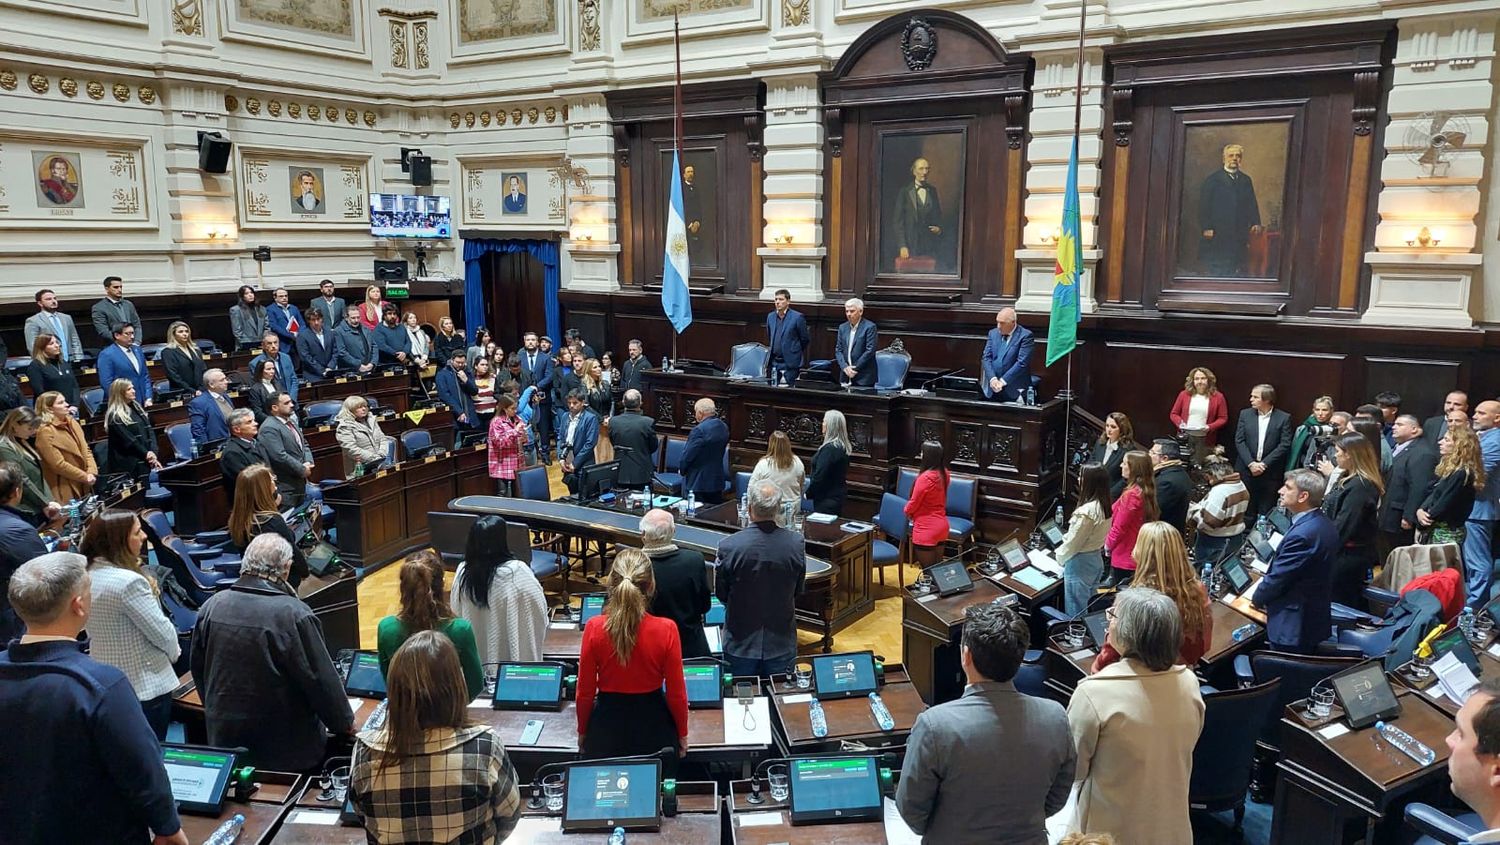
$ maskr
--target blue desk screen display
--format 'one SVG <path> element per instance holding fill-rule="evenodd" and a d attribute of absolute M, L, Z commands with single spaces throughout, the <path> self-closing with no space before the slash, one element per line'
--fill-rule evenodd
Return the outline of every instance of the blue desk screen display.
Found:
<path fill-rule="evenodd" d="M 879 819 L 882 809 L 878 764 L 873 757 L 792 760 L 790 774 L 790 797 L 793 822 L 855 820 L 872 817 Z"/>
<path fill-rule="evenodd" d="M 563 668 L 554 664 L 519 664 L 507 663 L 500 665 L 495 688 L 494 699 L 496 706 L 502 707 L 507 704 L 532 704 L 545 706 L 559 702 Z"/>
<path fill-rule="evenodd" d="M 605 596 L 601 594 L 591 594 L 582 596 L 581 600 L 579 624 L 581 628 L 587 624 L 590 619 L 602 614 L 605 602 Z"/>
<path fill-rule="evenodd" d="M 705 616 L 705 625 L 722 625 L 726 623 L 726 611 L 724 606 L 717 597 L 711 597 L 710 609 Z"/>
<path fill-rule="evenodd" d="M 659 762 L 569 766 L 567 775 L 563 830 L 607 830 L 617 826 L 629 828 L 652 827 L 658 826 Z"/>
<path fill-rule="evenodd" d="M 374 652 L 358 651 L 354 655 L 345 688 L 348 693 L 370 697 L 383 697 L 386 692 L 385 679 L 380 668 L 378 655 Z"/>
<path fill-rule="evenodd" d="M 213 815 L 220 811 L 236 756 L 234 752 L 187 746 L 163 745 L 161 750 L 164 765 L 174 797 L 183 812 Z"/>
<path fill-rule="evenodd" d="M 722 701 L 722 691 L 721 668 L 717 665 L 703 665 L 685 664 L 684 669 L 687 697 L 690 704 L 699 703 L 712 703 L 717 704 Z"/>
<path fill-rule="evenodd" d="M 861 696 L 876 691 L 877 687 L 873 657 L 870 652 L 855 652 L 846 654 L 820 655 L 812 658 L 815 689 L 819 698 L 839 698 Z"/>

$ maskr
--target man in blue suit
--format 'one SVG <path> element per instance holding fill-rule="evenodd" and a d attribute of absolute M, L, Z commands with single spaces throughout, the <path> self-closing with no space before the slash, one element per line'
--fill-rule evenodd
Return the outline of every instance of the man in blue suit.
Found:
<path fill-rule="evenodd" d="M 838 328 L 835 355 L 840 372 L 838 381 L 842 384 L 863 387 L 873 387 L 878 379 L 875 355 L 877 336 L 877 325 L 863 319 L 864 303 L 859 298 L 851 298 L 844 303 L 847 321 Z"/>
<path fill-rule="evenodd" d="M 694 412 L 697 423 L 688 437 L 680 462 L 684 495 L 691 492 L 699 503 L 715 504 L 722 502 L 724 489 L 727 481 L 723 464 L 729 438 L 727 426 L 717 415 L 716 405 L 711 398 L 701 398 L 694 404 Z"/>
<path fill-rule="evenodd" d="M 262 351 L 251 359 L 248 366 L 252 375 L 258 363 L 264 360 L 271 360 L 276 366 L 276 372 L 286 391 L 296 405 L 299 385 L 297 371 L 289 354 L 282 350 L 280 337 L 269 329 L 263 334 Z"/>
<path fill-rule="evenodd" d="M 131 323 L 116 323 L 111 328 L 114 343 L 102 350 L 97 359 L 99 382 L 107 401 L 111 385 L 118 379 L 125 379 L 131 382 L 136 390 L 136 400 L 143 406 L 150 406 L 153 394 L 152 382 L 144 355 L 136 342 L 136 328 Z"/>
<path fill-rule="evenodd" d="M 766 316 L 766 324 L 769 351 L 768 362 L 768 375 L 772 384 L 778 384 L 784 379 L 788 386 L 794 386 L 804 361 L 804 352 L 810 344 L 810 334 L 804 317 L 798 311 L 790 309 L 790 292 L 780 288 L 774 295 L 774 310 Z"/>
<path fill-rule="evenodd" d="M 1466 532 L 1462 550 L 1465 573 L 1467 605 L 1476 610 L 1490 602 L 1494 565 L 1493 544 L 1496 524 L 1500 522 L 1500 402 L 1488 400 L 1478 403 L 1473 413 L 1472 426 L 1479 438 L 1483 467 L 1486 473 L 1485 487 L 1477 494 L 1470 514 L 1465 524 Z"/>
<path fill-rule="evenodd" d="M 222 369 L 214 368 L 206 371 L 203 378 L 204 391 L 188 402 L 192 440 L 195 445 L 201 445 L 208 442 L 227 439 L 230 434 L 227 419 L 233 408 L 226 394 L 228 381 Z"/>
<path fill-rule="evenodd" d="M 1330 636 L 1332 575 L 1333 562 L 1341 546 L 1337 527 L 1320 509 L 1327 480 L 1314 470 L 1297 469 L 1287 473 L 1279 494 L 1280 504 L 1292 514 L 1292 525 L 1278 547 L 1268 571 L 1255 588 L 1252 603 L 1265 611 L 1268 641 L 1272 649 L 1293 653 L 1312 654 L 1318 644 Z"/>
<path fill-rule="evenodd" d="M 301 311 L 296 305 L 290 304 L 288 291 L 284 288 L 277 288 L 273 294 L 274 302 L 267 310 L 267 327 L 279 337 L 284 347 L 291 351 L 295 349 L 297 335 L 302 331 L 306 324 Z"/>
<path fill-rule="evenodd" d="M 456 427 L 460 432 L 475 427 L 478 421 L 470 397 L 477 393 L 477 388 L 466 371 L 466 350 L 461 347 L 455 349 L 447 365 L 438 371 L 435 377 L 435 384 L 439 399 L 452 410 Z"/>
<path fill-rule="evenodd" d="M 550 464 L 548 453 L 548 443 L 551 438 L 552 418 L 551 392 L 554 381 L 554 366 L 550 355 L 540 350 L 538 336 L 533 332 L 527 332 L 523 338 L 524 348 L 519 354 L 522 388 L 535 388 L 532 394 L 533 411 L 532 418 L 537 431 L 536 443 L 543 464 Z"/>
<path fill-rule="evenodd" d="M 569 391 L 565 399 L 568 411 L 558 435 L 558 457 L 563 474 L 563 479 L 569 490 L 575 494 L 579 492 L 578 472 L 594 462 L 594 450 L 599 438 L 600 422 L 598 415 L 587 406 L 586 395 L 580 388 Z"/>
<path fill-rule="evenodd" d="M 1031 384 L 1030 361 L 1034 344 L 1033 332 L 1018 324 L 1016 310 L 1006 306 L 996 316 L 996 328 L 990 331 L 982 356 L 981 375 L 981 389 L 985 397 L 1005 402 L 1018 401 Z"/>

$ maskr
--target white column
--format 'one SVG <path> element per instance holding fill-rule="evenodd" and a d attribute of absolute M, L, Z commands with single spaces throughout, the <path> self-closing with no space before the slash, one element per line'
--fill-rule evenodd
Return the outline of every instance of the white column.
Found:
<path fill-rule="evenodd" d="M 161 80 L 164 124 L 162 132 L 163 162 L 168 198 L 168 237 L 176 244 L 172 258 L 173 292 L 230 289 L 242 283 L 241 257 L 245 248 L 237 226 L 236 177 L 233 155 L 226 173 L 209 173 L 198 170 L 198 132 L 226 133 L 225 90 L 195 78 Z"/>
<path fill-rule="evenodd" d="M 1399 38 L 1388 106 L 1390 121 L 1385 130 L 1375 249 L 1363 257 L 1371 269 L 1370 303 L 1361 320 L 1369 324 L 1471 328 L 1476 313 L 1500 312 L 1500 277 L 1489 281 L 1477 309 L 1472 301 L 1473 278 L 1484 257 L 1474 250 L 1479 236 L 1477 222 L 1490 121 L 1495 27 L 1494 15 L 1404 17 L 1398 21 Z M 1464 130 L 1466 137 L 1456 146 L 1435 152 L 1423 163 L 1430 136 Z M 1449 115 L 1445 122 L 1434 118 L 1438 113 Z"/>
<path fill-rule="evenodd" d="M 577 185 L 569 186 L 569 232 L 562 244 L 563 263 L 560 269 L 562 287 L 573 290 L 614 291 L 619 289 L 619 243 L 617 223 L 617 192 L 615 146 L 608 110 L 602 92 L 569 96 L 568 104 L 566 155 L 572 166 L 587 174 L 587 188 L 581 191 Z"/>
<path fill-rule="evenodd" d="M 777 289 L 786 288 L 796 302 L 821 300 L 823 263 L 827 253 L 823 228 L 823 135 L 817 77 L 809 73 L 767 79 L 763 168 L 764 175 L 763 244 L 757 251 L 763 262 L 762 298 L 770 299 Z"/>

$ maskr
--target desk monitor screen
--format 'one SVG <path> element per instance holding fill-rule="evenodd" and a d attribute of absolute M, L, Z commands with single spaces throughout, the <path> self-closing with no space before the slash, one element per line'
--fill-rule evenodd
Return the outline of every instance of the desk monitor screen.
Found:
<path fill-rule="evenodd" d="M 1050 545 L 1054 549 L 1061 545 L 1065 538 L 1065 533 L 1055 520 L 1049 518 L 1038 526 L 1039 531 Z"/>
<path fill-rule="evenodd" d="M 1454 653 L 1457 658 L 1469 668 L 1476 678 L 1482 678 L 1482 670 L 1479 659 L 1469 642 L 1461 630 L 1456 627 L 1452 627 L 1431 641 L 1430 645 L 1435 659 L 1440 658 L 1450 652 Z"/>
<path fill-rule="evenodd" d="M 580 608 L 579 625 L 581 631 L 591 619 L 602 614 L 606 598 L 605 594 L 599 593 L 583 594 L 580 598 Z"/>
<path fill-rule="evenodd" d="M 381 458 L 373 459 L 357 466 L 354 475 L 360 477 L 373 474 L 379 471 L 385 464 L 387 459 L 383 457 Z"/>
<path fill-rule="evenodd" d="M 726 611 L 724 606 L 717 596 L 712 596 L 710 602 L 710 608 L 705 616 L 704 625 L 723 625 L 726 621 Z"/>
<path fill-rule="evenodd" d="M 973 589 L 973 582 L 962 560 L 952 560 L 929 567 L 926 572 L 933 580 L 940 596 L 947 596 Z"/>
<path fill-rule="evenodd" d="M 1358 729 L 1371 725 L 1378 721 L 1392 718 L 1400 713 L 1401 706 L 1385 674 L 1382 662 L 1378 660 L 1371 660 L 1333 675 L 1331 682 L 1340 704 L 1344 709 L 1351 728 Z"/>
<path fill-rule="evenodd" d="M 553 663 L 500 663 L 498 669 L 492 704 L 493 708 L 499 710 L 560 710 L 562 703 L 563 666 Z"/>
<path fill-rule="evenodd" d="M 305 554 L 310 572 L 316 576 L 325 576 L 335 569 L 341 562 L 337 547 L 324 541 L 317 541 Z"/>
<path fill-rule="evenodd" d="M 1227 581 L 1231 592 L 1237 596 L 1242 595 L 1251 583 L 1251 577 L 1245 570 L 1243 565 L 1237 556 L 1232 556 L 1221 563 L 1221 570 Z"/>
<path fill-rule="evenodd" d="M 877 683 L 873 655 L 869 650 L 847 653 L 815 656 L 811 658 L 816 694 L 818 699 L 829 699 L 861 697 L 877 690 Z"/>
<path fill-rule="evenodd" d="M 386 698 L 386 687 L 384 675 L 382 674 L 377 653 L 373 651 L 355 651 L 345 684 L 347 694 L 355 696 L 382 699 Z"/>
<path fill-rule="evenodd" d="M 230 777 L 235 767 L 236 753 L 230 750 L 196 746 L 165 743 L 161 746 L 162 758 L 174 798 L 181 812 L 214 816 L 221 813 Z"/>
<path fill-rule="evenodd" d="M 1029 561 L 1025 550 L 1017 540 L 1009 540 L 999 546 L 997 549 L 1008 571 L 1014 572 L 1028 565 Z"/>
<path fill-rule="evenodd" d="M 1094 643 L 1095 649 L 1100 649 L 1105 644 L 1108 627 L 1107 611 L 1099 611 L 1099 612 L 1086 615 L 1081 619 Z"/>
<path fill-rule="evenodd" d="M 1249 533 L 1248 537 L 1248 541 L 1252 546 L 1258 559 L 1266 563 L 1270 563 L 1275 555 L 1275 550 L 1264 536 L 1257 530 L 1252 529 Z"/>
<path fill-rule="evenodd" d="M 883 810 L 878 765 L 875 757 L 792 759 L 789 774 L 791 821 L 793 825 L 826 822 L 871 821 L 882 819 Z"/>
<path fill-rule="evenodd" d="M 620 465 L 617 460 L 604 463 L 591 464 L 578 470 L 578 487 L 580 500 L 592 500 L 618 487 L 618 482 Z"/>
<path fill-rule="evenodd" d="M 654 831 L 660 828 L 660 760 L 594 764 L 582 763 L 567 767 L 564 804 L 561 828 L 564 832 L 589 831 L 609 831 L 618 826 L 630 830 Z"/>
<path fill-rule="evenodd" d="M 1284 536 L 1291 529 L 1291 521 L 1290 514 L 1283 508 L 1278 506 L 1272 509 L 1268 514 L 1269 520 L 1274 530 Z"/>
<path fill-rule="evenodd" d="M 721 708 L 723 701 L 723 691 L 722 668 L 718 663 L 684 663 L 684 675 L 689 709 L 708 709 Z"/>

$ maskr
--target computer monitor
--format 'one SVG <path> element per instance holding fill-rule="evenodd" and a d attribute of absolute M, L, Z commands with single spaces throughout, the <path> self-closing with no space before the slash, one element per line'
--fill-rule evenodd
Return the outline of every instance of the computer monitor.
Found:
<path fill-rule="evenodd" d="M 1278 506 L 1269 511 L 1268 516 L 1269 521 L 1273 529 L 1284 536 L 1289 532 L 1292 524 L 1290 514 L 1282 507 Z"/>
<path fill-rule="evenodd" d="M 1055 549 L 1061 545 L 1065 538 L 1065 533 L 1061 526 L 1053 519 L 1049 519 L 1038 525 L 1038 530 L 1042 535 L 1050 546 Z"/>
<path fill-rule="evenodd" d="M 1401 713 L 1401 706 L 1390 684 L 1380 660 L 1371 660 L 1340 672 L 1332 677 L 1331 683 L 1341 706 L 1345 711 L 1350 727 L 1356 729 L 1366 727 L 1378 721 L 1390 719 Z"/>
<path fill-rule="evenodd" d="M 711 596 L 710 601 L 710 608 L 704 619 L 705 625 L 723 625 L 726 621 L 726 611 L 724 606 L 717 596 Z"/>
<path fill-rule="evenodd" d="M 1267 563 L 1271 562 L 1275 555 L 1275 550 L 1270 544 L 1267 538 L 1262 535 L 1258 530 L 1252 529 L 1248 534 L 1248 540 L 1255 552 L 1258 559 Z"/>
<path fill-rule="evenodd" d="M 1025 550 L 1017 540 L 1008 540 L 997 547 L 996 551 L 998 552 L 1007 570 L 1014 573 L 1030 564 Z"/>
<path fill-rule="evenodd" d="M 684 663 L 684 675 L 689 709 L 709 709 L 722 708 L 723 700 L 723 674 L 722 667 L 718 662 L 688 661 Z"/>
<path fill-rule="evenodd" d="M 486 442 L 488 434 L 486 430 L 468 430 L 460 432 L 455 448 L 460 450 L 477 444 Z"/>
<path fill-rule="evenodd" d="M 1236 595 L 1241 595 L 1251 585 L 1251 578 L 1238 557 L 1230 556 L 1220 566 L 1220 570 L 1223 574 L 1229 586 L 1230 591 Z"/>
<path fill-rule="evenodd" d="M 304 552 L 310 573 L 320 577 L 328 574 L 334 570 L 341 564 L 338 548 L 324 541 L 319 541 Z"/>
<path fill-rule="evenodd" d="M 578 763 L 566 767 L 564 804 L 561 825 L 562 832 L 593 831 L 609 831 L 619 826 L 627 830 L 653 831 L 660 828 L 660 760 L 644 760 L 637 762 L 602 763 Z"/>
<path fill-rule="evenodd" d="M 491 706 L 498 710 L 560 710 L 562 705 L 563 667 L 558 663 L 499 663 Z"/>
<path fill-rule="evenodd" d="M 580 607 L 579 624 L 580 630 L 593 618 L 602 614 L 606 599 L 606 595 L 602 593 L 592 593 L 580 595 Z"/>
<path fill-rule="evenodd" d="M 839 654 L 817 655 L 811 658 L 816 696 L 820 699 L 833 699 L 865 696 L 877 690 L 877 681 L 872 651 L 862 651 Z"/>
<path fill-rule="evenodd" d="M 373 474 L 379 471 L 386 463 L 387 459 L 383 457 L 365 462 L 357 466 L 354 473 L 356 477 Z"/>
<path fill-rule="evenodd" d="M 1100 649 L 1105 644 L 1108 627 L 1108 618 L 1107 611 L 1098 611 L 1100 612 L 1083 615 L 1082 620 L 1087 629 L 1096 649 Z"/>
<path fill-rule="evenodd" d="M 1432 640 L 1429 644 L 1432 650 L 1434 658 L 1439 658 L 1451 652 L 1464 664 L 1469 668 L 1476 678 L 1482 677 L 1482 669 L 1479 659 L 1470 643 L 1462 630 L 1456 627 L 1451 628 Z"/>
<path fill-rule="evenodd" d="M 379 663 L 378 653 L 372 651 L 355 651 L 344 686 L 347 693 L 354 696 L 381 699 L 386 697 L 386 682 Z"/>
<path fill-rule="evenodd" d="M 932 578 L 940 596 L 948 596 L 973 589 L 973 582 L 962 560 L 951 560 L 931 566 L 924 571 Z"/>
<path fill-rule="evenodd" d="M 228 438 L 220 438 L 196 444 L 195 454 L 199 456 L 203 456 L 212 454 L 220 450 L 227 442 Z"/>
<path fill-rule="evenodd" d="M 618 483 L 620 465 L 618 461 L 610 461 L 605 463 L 591 464 L 579 469 L 577 482 L 580 499 L 588 500 L 597 498 L 603 494 L 616 488 Z"/>
<path fill-rule="evenodd" d="M 162 759 L 178 809 L 184 813 L 215 816 L 221 812 L 231 775 L 235 767 L 236 752 L 232 750 L 190 745 L 163 743 L 161 747 Z"/>
<path fill-rule="evenodd" d="M 789 765 L 789 795 L 791 823 L 795 825 L 834 822 L 876 821 L 882 818 L 883 810 L 879 768 L 876 757 L 793 759 Z"/>

